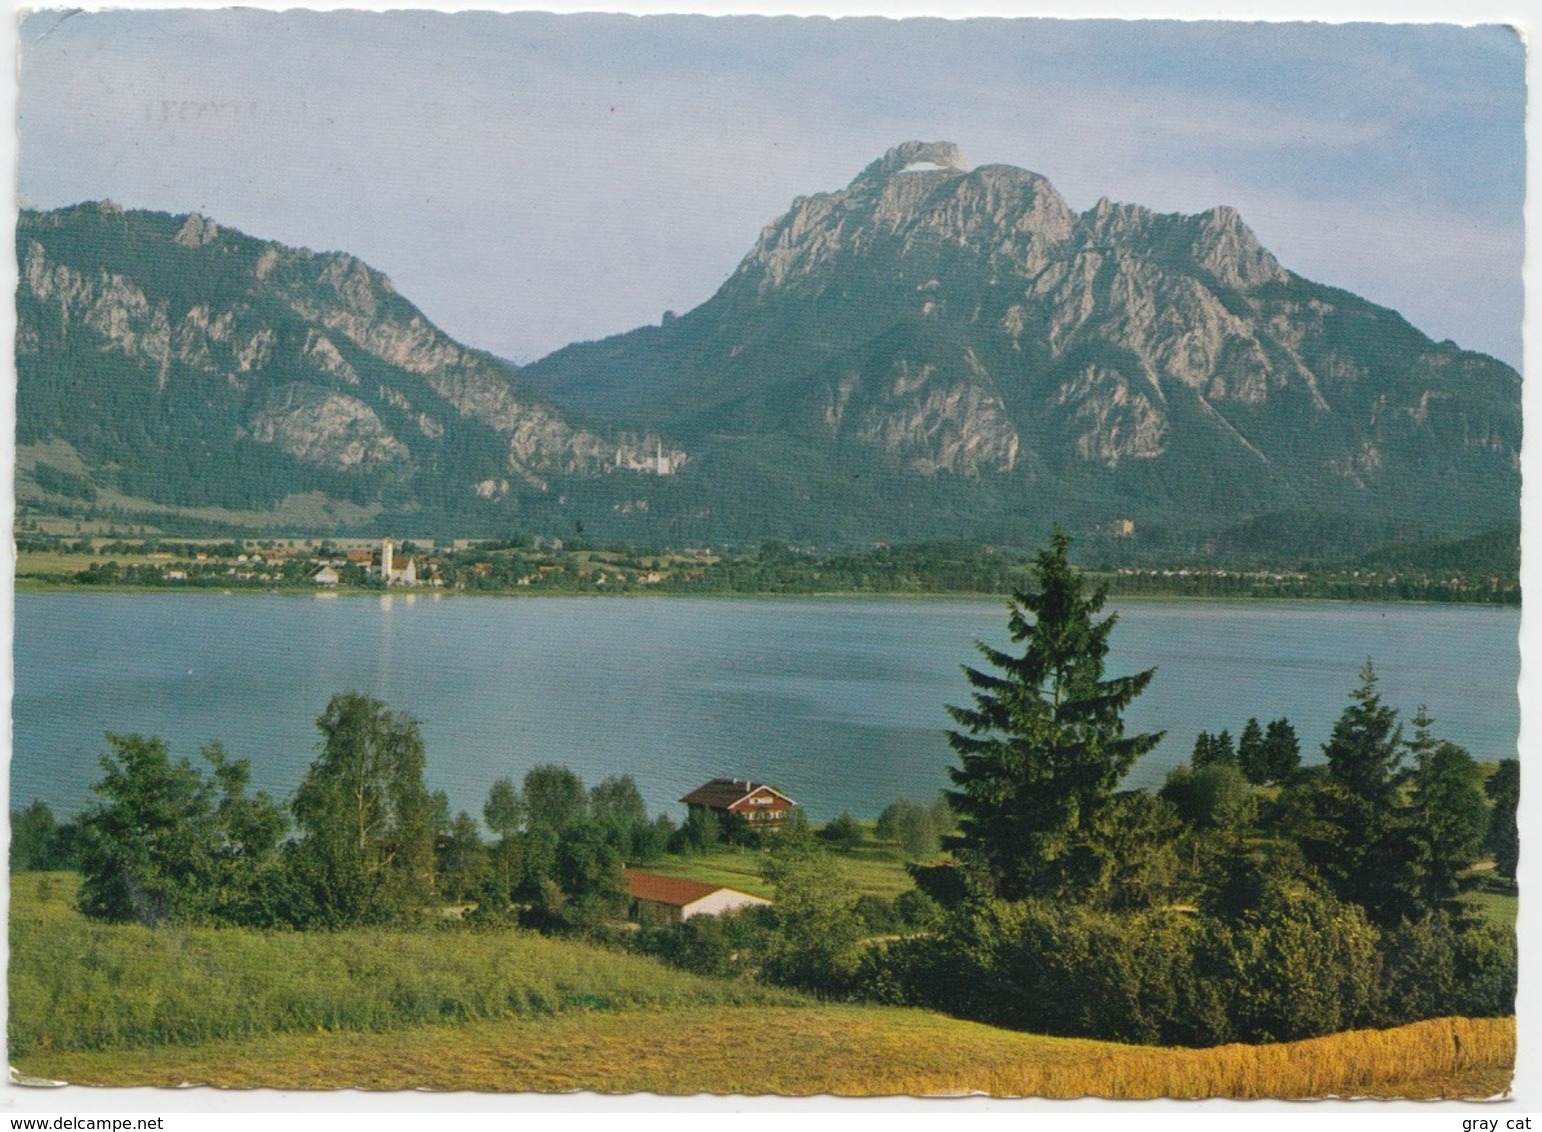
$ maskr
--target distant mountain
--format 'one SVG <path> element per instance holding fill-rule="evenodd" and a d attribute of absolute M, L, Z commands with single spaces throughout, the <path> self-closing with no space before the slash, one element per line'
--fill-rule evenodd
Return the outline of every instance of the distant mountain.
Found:
<path fill-rule="evenodd" d="M 223 229 L 204 217 L 125 211 L 105 202 L 46 212 L 22 212 L 18 225 L 17 432 L 20 500 L 34 506 L 208 508 L 260 515 L 306 495 L 327 502 L 313 524 L 327 527 L 327 512 L 364 524 L 397 514 L 484 526 L 519 514 L 521 500 L 544 500 L 554 483 L 572 479 L 678 469 L 688 455 L 651 434 L 585 429 L 511 378 L 504 364 L 443 335 L 380 274 L 351 256 L 297 250 Z"/>
<path fill-rule="evenodd" d="M 1519 573 L 1521 537 L 1520 527 L 1512 524 L 1465 539 L 1438 542 L 1400 543 L 1382 547 L 1359 558 L 1358 565 L 1384 570 L 1419 571 L 1438 573 L 1444 571 L 1492 574 L 1507 577 L 1517 577 Z"/>
<path fill-rule="evenodd" d="M 969 168 L 953 144 L 908 142 L 870 164 L 843 190 L 800 198 L 767 229 L 713 298 L 683 315 L 516 368 L 444 336 L 379 273 L 349 255 L 299 250 L 248 237 L 201 217 L 125 211 L 107 203 L 21 214 L 18 226 L 18 503 L 25 509 L 116 516 L 147 512 L 298 529 L 402 529 L 478 534 L 512 529 L 677 546 L 772 540 L 825 546 L 958 539 L 1032 547 L 1056 521 L 1113 559 L 1356 555 L 1390 541 L 1441 541 L 1519 521 L 1520 375 L 1497 360 L 1428 339 L 1394 312 L 1285 270 L 1229 207 L 1190 217 L 1104 202 L 1077 214 L 1042 176 L 1004 165 Z"/>
<path fill-rule="evenodd" d="M 790 537 L 976 537 L 1018 541 L 1056 520 L 1087 532 L 1130 518 L 1136 538 L 1151 525 L 1215 531 L 1262 514 L 1392 517 L 1430 532 L 1470 532 L 1518 518 L 1521 377 L 1501 361 L 1429 339 L 1392 311 L 1285 270 L 1229 207 L 1187 217 L 1104 201 L 1077 214 L 1042 176 L 1002 164 L 970 169 L 954 144 L 908 142 L 869 165 L 843 190 L 800 198 L 770 226 L 715 296 L 689 313 L 603 341 L 572 345 L 520 371 L 521 380 L 573 413 L 674 436 L 697 456 L 695 475 L 721 490 L 735 485 L 739 526 Z"/>

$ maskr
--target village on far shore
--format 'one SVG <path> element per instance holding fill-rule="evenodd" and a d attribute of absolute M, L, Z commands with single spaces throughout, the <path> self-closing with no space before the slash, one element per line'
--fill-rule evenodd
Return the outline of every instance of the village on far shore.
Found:
<path fill-rule="evenodd" d="M 770 541 L 751 548 L 692 546 L 659 549 L 517 533 L 505 539 L 238 537 L 182 538 L 30 530 L 23 524 L 17 530 L 16 584 L 22 589 L 98 587 L 340 594 L 400 590 L 436 593 L 531 594 L 671 593 L 684 595 L 739 594 L 1007 594 L 1026 583 L 1032 562 L 1030 554 L 1003 546 L 942 543 L 903 545 L 880 542 L 862 550 L 828 551 Z M 1489 553 L 1486 544 L 1427 553 L 1426 558 L 1247 566 L 1194 563 L 1121 564 L 1117 557 L 1083 568 L 1094 580 L 1106 582 L 1112 595 L 1288 599 L 1403 600 L 1519 605 L 1518 567 Z M 1096 560 L 1129 537 L 1121 533 L 1090 539 L 1085 552 Z"/>

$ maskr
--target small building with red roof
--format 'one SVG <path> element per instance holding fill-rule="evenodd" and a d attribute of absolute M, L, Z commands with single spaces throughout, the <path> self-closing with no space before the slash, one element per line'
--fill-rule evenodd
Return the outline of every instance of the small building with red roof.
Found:
<path fill-rule="evenodd" d="M 746 907 L 771 904 L 769 900 L 723 886 L 626 868 L 625 873 L 630 901 L 629 917 L 643 924 L 675 923 L 700 915 L 716 915 Z"/>

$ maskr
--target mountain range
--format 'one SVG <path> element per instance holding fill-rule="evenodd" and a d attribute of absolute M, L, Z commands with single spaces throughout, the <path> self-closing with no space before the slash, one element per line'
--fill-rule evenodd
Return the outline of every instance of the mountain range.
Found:
<path fill-rule="evenodd" d="M 202 217 L 126 211 L 102 202 L 22 215 L 18 225 L 18 503 L 41 510 L 158 515 L 162 524 L 201 515 L 329 530 L 412 529 L 474 534 L 523 529 L 670 544 L 775 539 L 827 544 L 957 537 L 1029 546 L 1055 521 L 1076 532 L 1203 543 L 1217 532 L 1272 515 L 1397 526 L 1403 534 L 1455 536 L 1518 521 L 1521 377 L 1498 360 L 1429 339 L 1390 309 L 1289 272 L 1226 206 L 1189 217 L 1104 201 L 1077 213 L 1043 176 L 1006 165 L 969 166 L 954 144 L 908 142 L 866 166 L 845 189 L 799 198 L 768 227 L 712 299 L 676 317 L 517 367 L 449 339 L 376 271 L 350 256 L 293 249 L 236 233 Z"/>

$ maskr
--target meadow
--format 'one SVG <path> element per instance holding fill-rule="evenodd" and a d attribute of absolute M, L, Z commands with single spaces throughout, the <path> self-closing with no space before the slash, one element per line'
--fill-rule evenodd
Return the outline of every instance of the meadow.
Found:
<path fill-rule="evenodd" d="M 766 855 L 762 849 L 720 843 L 701 853 L 669 854 L 638 866 L 648 871 L 723 886 L 769 899 L 775 897 L 774 886 L 764 875 Z M 870 821 L 860 821 L 862 840 L 854 846 L 830 846 L 847 889 L 857 896 L 868 895 L 890 900 L 913 887 L 913 882 L 905 868 L 905 853 L 896 843 L 878 838 Z"/>
<path fill-rule="evenodd" d="M 756 984 L 692 976 L 640 957 L 511 929 L 356 929 L 326 933 L 90 924 L 74 909 L 74 874 L 18 874 L 11 879 L 10 1057 L 22 1077 L 98 1085 L 124 1085 L 540 1091 L 860 1095 L 988 1093 L 1001 1096 L 1118 1097 L 1494 1096 L 1509 1088 L 1514 1060 L 1514 1019 L 1439 1019 L 1383 1031 L 1359 1031 L 1293 1043 L 1175 1050 L 1018 1033 L 909 1008 L 837 1004 Z"/>

